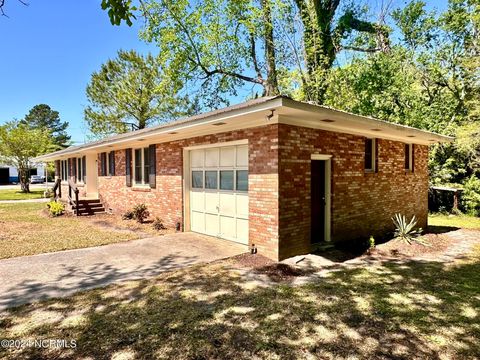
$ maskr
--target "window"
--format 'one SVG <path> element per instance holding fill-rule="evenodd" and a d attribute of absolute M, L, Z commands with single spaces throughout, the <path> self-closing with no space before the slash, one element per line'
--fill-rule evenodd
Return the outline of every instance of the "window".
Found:
<path fill-rule="evenodd" d="M 135 149 L 134 154 L 134 174 L 135 184 L 140 185 L 144 185 L 149 184 L 149 172 L 150 168 L 149 149 L 148 147 L 144 148 Z"/>
<path fill-rule="evenodd" d="M 217 171 L 213 171 L 209 170 L 211 171 L 205 171 L 205 188 L 208 189 L 215 189 L 215 191 L 218 187 L 217 180 Z"/>
<path fill-rule="evenodd" d="M 76 181 L 77 182 L 83 182 L 84 180 L 85 172 L 84 174 L 85 167 L 84 160 L 85 162 L 85 157 L 80 157 L 82 158 L 77 158 L 76 162 L 77 162 Z"/>
<path fill-rule="evenodd" d="M 413 144 L 405 144 L 405 161 L 404 166 L 406 171 L 413 171 L 413 165 L 414 157 Z"/>
<path fill-rule="evenodd" d="M 105 152 L 104 152 L 100 154 L 100 172 L 101 170 L 100 176 L 107 176 L 107 172 L 108 166 L 107 161 L 107 157 Z"/>
<path fill-rule="evenodd" d="M 365 171 L 367 171 L 372 172 L 376 170 L 375 167 L 375 160 L 376 156 L 375 151 L 375 144 L 376 140 L 371 138 L 367 138 L 366 140 L 365 138 Z"/>
<path fill-rule="evenodd" d="M 220 189 L 223 190 L 233 190 L 234 188 L 234 171 L 232 170 L 224 170 L 220 171 Z"/>
<path fill-rule="evenodd" d="M 115 174 L 115 153 L 114 151 L 110 151 L 108 154 L 108 176 L 114 176 Z"/>
<path fill-rule="evenodd" d="M 68 181 L 69 172 L 68 165 L 68 160 L 61 160 L 61 180 L 64 181 Z"/>
<path fill-rule="evenodd" d="M 239 191 L 248 191 L 248 170 L 238 170 L 236 173 L 236 190 Z"/>
<path fill-rule="evenodd" d="M 203 171 L 192 171 L 192 188 L 203 188 Z"/>

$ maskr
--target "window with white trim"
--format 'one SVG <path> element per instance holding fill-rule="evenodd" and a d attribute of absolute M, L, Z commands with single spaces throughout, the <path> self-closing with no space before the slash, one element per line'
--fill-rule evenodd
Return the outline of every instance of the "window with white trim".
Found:
<path fill-rule="evenodd" d="M 405 144 L 405 159 L 404 166 L 406 171 L 413 171 L 414 153 L 413 148 L 413 144 Z"/>
<path fill-rule="evenodd" d="M 68 160 L 62 160 L 60 161 L 61 169 L 61 180 L 66 182 L 67 181 L 68 181 L 69 172 L 68 165 Z"/>
<path fill-rule="evenodd" d="M 366 138 L 365 141 L 365 171 L 369 172 L 373 172 L 375 171 L 376 155 L 375 150 L 376 152 L 376 143 L 375 145 L 376 139 L 374 138 Z"/>
<path fill-rule="evenodd" d="M 136 185 L 149 185 L 149 172 L 150 166 L 149 147 L 144 148 L 138 148 L 134 150 L 134 154 L 133 158 L 134 162 L 134 179 Z"/>
<path fill-rule="evenodd" d="M 83 161 L 84 163 L 85 159 L 84 157 L 78 157 L 76 160 L 77 167 L 76 176 L 76 182 L 79 183 L 83 183 L 85 174 L 84 173 L 84 166 Z"/>

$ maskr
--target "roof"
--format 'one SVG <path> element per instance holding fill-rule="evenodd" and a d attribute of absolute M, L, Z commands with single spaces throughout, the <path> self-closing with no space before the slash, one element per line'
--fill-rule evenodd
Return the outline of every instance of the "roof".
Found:
<path fill-rule="evenodd" d="M 404 133 L 404 141 L 415 143 L 428 144 L 438 142 L 450 142 L 453 138 L 431 132 L 368 117 L 354 114 L 325 106 L 296 101 L 288 97 L 280 96 L 263 97 L 212 111 L 188 117 L 175 121 L 143 129 L 112 136 L 99 140 L 72 147 L 37 157 L 34 161 L 50 161 L 66 157 L 67 155 L 78 154 L 101 149 L 105 152 L 108 147 L 126 147 L 130 142 L 151 139 L 160 142 L 165 142 L 185 138 L 263 125 L 276 122 L 323 129 L 337 132 L 341 132 L 381 138 L 392 138 L 401 141 Z M 217 125 L 213 129 L 210 125 Z M 229 125 L 224 127 L 219 125 Z"/>

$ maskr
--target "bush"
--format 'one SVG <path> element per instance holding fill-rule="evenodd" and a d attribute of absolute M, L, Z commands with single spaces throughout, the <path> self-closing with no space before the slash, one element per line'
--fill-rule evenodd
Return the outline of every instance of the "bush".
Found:
<path fill-rule="evenodd" d="M 403 241 L 411 245 L 414 241 L 423 245 L 427 245 L 425 241 L 419 238 L 420 234 L 421 234 L 422 230 L 421 228 L 415 229 L 417 222 L 415 215 L 408 223 L 405 216 L 400 214 L 396 214 L 392 220 L 396 228 L 395 230 L 394 237 Z"/>
<path fill-rule="evenodd" d="M 132 220 L 134 217 L 133 211 L 130 210 L 126 212 L 122 215 L 122 220 Z"/>
<path fill-rule="evenodd" d="M 50 215 L 55 217 L 59 216 L 63 214 L 65 209 L 63 204 L 59 202 L 53 201 L 51 201 L 47 203 L 47 206 L 49 210 Z"/>
<path fill-rule="evenodd" d="M 142 224 L 147 217 L 148 219 L 149 213 L 146 205 L 142 203 L 135 206 L 132 211 L 133 215 L 133 219 Z"/>
<path fill-rule="evenodd" d="M 163 220 L 157 217 L 156 217 L 152 225 L 154 229 L 158 231 L 163 230 L 167 229 L 166 228 L 163 223 Z"/>
<path fill-rule="evenodd" d="M 480 216 L 480 179 L 473 175 L 464 183 L 464 190 L 461 195 L 461 202 L 463 207 L 468 214 L 475 216 Z"/>
<path fill-rule="evenodd" d="M 50 188 L 49 188 L 45 190 L 43 195 L 45 199 L 46 198 L 53 198 L 54 194 L 52 189 Z"/>

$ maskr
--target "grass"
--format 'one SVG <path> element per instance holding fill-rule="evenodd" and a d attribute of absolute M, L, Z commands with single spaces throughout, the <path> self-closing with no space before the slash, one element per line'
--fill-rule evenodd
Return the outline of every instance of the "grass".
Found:
<path fill-rule="evenodd" d="M 478 291 L 480 280 L 480 246 L 471 253 L 449 265 L 436 262 L 388 262 L 356 268 L 342 268 L 314 281 L 310 284 L 299 286 L 254 282 L 231 267 L 229 260 L 208 265 L 201 265 L 163 275 L 157 279 L 131 282 L 88 291 L 63 299 L 54 299 L 12 309 L 0 316 L 0 338 L 19 339 L 57 339 L 76 340 L 76 349 L 43 349 L 3 350 L 6 359 L 30 359 L 84 358 L 105 359 L 118 358 L 235 359 L 346 359 L 424 358 L 435 359 L 475 359 L 480 353 L 480 297 Z M 110 276 L 107 270 L 102 276 Z"/>
<path fill-rule="evenodd" d="M 0 205 L 0 259 L 21 256 L 71 249 L 82 248 L 107 244 L 130 240 L 139 237 L 132 232 L 115 231 L 96 225 L 89 218 L 69 217 L 50 218 L 41 212 L 47 205 L 43 203 L 9 203 Z"/>
<path fill-rule="evenodd" d="M 3 200 L 22 200 L 35 199 L 39 199 L 43 198 L 43 196 L 44 190 L 33 190 L 32 189 L 30 193 L 25 193 L 15 189 L 2 189 L 4 190 L 0 190 L 0 201 Z"/>
<path fill-rule="evenodd" d="M 466 215 L 449 215 L 437 213 L 429 215 L 428 222 L 429 226 L 442 227 L 452 227 L 470 229 L 480 229 L 480 218 Z"/>

